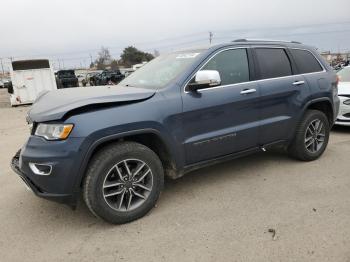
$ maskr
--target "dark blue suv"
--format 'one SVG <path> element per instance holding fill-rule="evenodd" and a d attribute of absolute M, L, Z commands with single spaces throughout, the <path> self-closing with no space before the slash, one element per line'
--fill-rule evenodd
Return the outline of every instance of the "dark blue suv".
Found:
<path fill-rule="evenodd" d="M 337 82 L 336 74 L 322 59 L 315 49 L 295 42 L 246 40 L 242 39 L 208 48 L 181 51 L 159 56 L 125 79 L 118 86 L 90 87 L 51 91 L 39 97 L 28 114 L 27 122 L 32 126 L 30 138 L 12 160 L 12 167 L 32 190 L 38 196 L 75 206 L 80 193 L 82 193 L 87 206 L 95 215 L 113 223 L 124 223 L 142 217 L 155 205 L 163 186 L 165 175 L 175 179 L 197 168 L 278 146 L 283 146 L 292 157 L 305 161 L 315 160 L 322 155 L 328 143 L 329 133 L 338 113 Z"/>

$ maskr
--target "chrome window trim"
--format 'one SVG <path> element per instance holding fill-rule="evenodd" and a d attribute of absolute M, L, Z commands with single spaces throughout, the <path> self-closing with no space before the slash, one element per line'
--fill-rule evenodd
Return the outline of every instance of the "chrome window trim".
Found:
<path fill-rule="evenodd" d="M 306 49 L 302 48 L 297 48 L 291 47 L 291 48 L 283 46 L 271 46 L 266 45 L 262 46 L 246 46 L 232 47 L 221 50 L 218 51 L 211 55 L 209 59 L 197 70 L 193 73 L 188 81 L 183 85 L 183 89 L 186 94 L 190 93 L 192 92 L 186 90 L 186 88 L 188 84 L 192 79 L 198 71 L 199 71 L 216 55 L 220 53 L 228 50 L 241 49 L 264 48 L 290 49 L 301 50 L 306 51 L 312 54 L 312 55 L 317 61 L 320 65 L 323 70 L 321 71 L 314 72 L 301 74 L 296 74 L 287 76 L 271 78 L 262 79 L 243 82 L 232 84 L 226 85 L 222 85 L 200 89 L 196 92 L 200 92 L 199 93 L 226 87 L 235 87 L 235 86 L 244 84 L 261 82 L 266 81 L 281 79 L 294 77 L 297 76 L 303 76 L 313 74 L 317 74 L 326 72 L 325 68 L 318 58 L 310 51 Z"/>
<path fill-rule="evenodd" d="M 189 83 L 198 71 L 199 71 L 210 62 L 213 57 L 222 52 L 230 50 L 243 49 L 247 49 L 250 47 L 246 46 L 247 47 L 240 46 L 242 47 L 232 47 L 216 51 L 216 52 L 212 54 L 209 58 L 199 69 L 194 72 L 184 86 L 184 92 L 187 93 L 192 93 L 188 91 L 186 89 Z M 197 91 L 198 92 L 205 91 L 203 90 L 215 89 L 223 87 L 231 86 L 233 85 L 245 83 L 250 83 L 250 81 L 246 81 L 248 82 L 243 82 L 234 84 L 226 85 L 221 85 L 213 87 L 204 88 Z M 247 55 L 248 63 L 249 63 L 248 53 Z"/>

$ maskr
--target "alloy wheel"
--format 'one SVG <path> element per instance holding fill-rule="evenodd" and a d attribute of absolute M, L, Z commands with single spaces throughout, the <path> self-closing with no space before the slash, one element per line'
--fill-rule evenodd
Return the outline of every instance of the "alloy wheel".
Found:
<path fill-rule="evenodd" d="M 103 197 L 107 204 L 114 210 L 121 212 L 131 211 L 141 206 L 148 198 L 153 188 L 153 175 L 149 166 L 141 160 L 137 159 L 127 159 L 118 163 L 111 168 L 106 175 L 103 184 Z"/>
<path fill-rule="evenodd" d="M 311 153 L 315 153 L 319 151 L 322 147 L 324 143 L 326 132 L 324 123 L 319 119 L 314 119 L 309 125 L 306 130 L 305 135 L 305 146 L 307 150 Z"/>

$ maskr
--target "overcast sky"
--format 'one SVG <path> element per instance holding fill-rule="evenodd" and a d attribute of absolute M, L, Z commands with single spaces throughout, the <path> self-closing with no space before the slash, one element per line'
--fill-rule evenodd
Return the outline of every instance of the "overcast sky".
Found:
<path fill-rule="evenodd" d="M 249 37 L 288 39 L 300 40 L 318 47 L 322 50 L 350 50 L 350 0 L 217 0 L 213 1 L 197 0 L 136 0 L 132 1 L 106 0 L 93 1 L 89 0 L 1 0 L 0 4 L 1 10 L 0 21 L 1 26 L 0 57 L 28 58 L 32 57 L 45 56 L 55 59 L 65 59 L 66 66 L 73 66 L 82 63 L 88 63 L 90 54 L 94 57 L 101 46 L 109 47 L 113 55 L 117 57 L 125 46 L 132 45 L 149 52 L 157 49 L 161 52 L 191 46 L 208 44 L 208 32 L 213 31 L 213 43 L 226 42 L 236 38 Z"/>

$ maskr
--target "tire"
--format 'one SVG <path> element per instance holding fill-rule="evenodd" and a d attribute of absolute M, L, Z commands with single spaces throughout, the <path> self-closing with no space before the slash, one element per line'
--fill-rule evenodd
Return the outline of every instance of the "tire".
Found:
<path fill-rule="evenodd" d="M 290 156 L 296 159 L 303 161 L 312 161 L 318 159 L 322 155 L 326 148 L 329 140 L 330 127 L 328 118 L 326 116 L 323 112 L 316 110 L 308 110 L 305 114 L 302 119 L 297 126 L 294 138 L 293 139 L 288 148 L 288 152 Z M 311 135 L 313 130 L 314 125 L 315 126 L 322 131 L 318 134 L 320 135 Z M 318 145 L 316 141 L 320 141 L 324 143 Z M 321 124 L 317 126 L 317 123 L 322 123 L 322 127 Z M 313 143 L 313 144 L 308 147 L 309 143 Z M 312 138 L 310 141 L 310 136 Z M 317 140 L 315 141 L 315 137 Z"/>
<path fill-rule="evenodd" d="M 164 173 L 162 164 L 159 158 L 152 150 L 145 146 L 134 142 L 120 142 L 105 147 L 96 153 L 89 164 L 83 184 L 83 195 L 85 203 L 91 212 L 96 216 L 114 224 L 123 224 L 140 218 L 147 214 L 155 205 L 163 188 L 164 182 Z M 130 202 L 130 193 L 132 196 Z M 141 198 L 141 194 L 145 199 Z M 128 179 L 128 181 L 123 180 Z"/>

